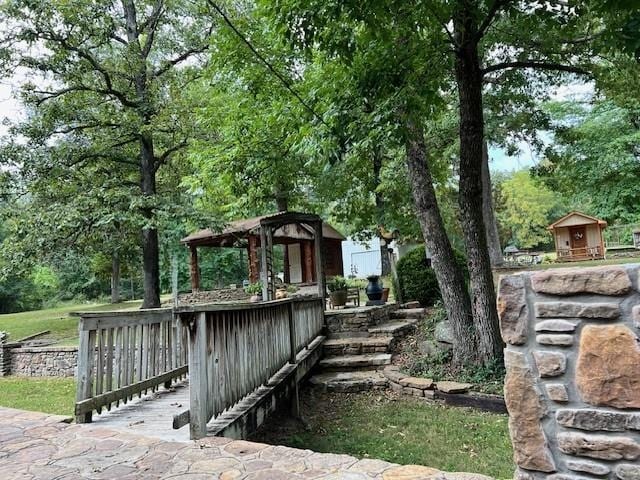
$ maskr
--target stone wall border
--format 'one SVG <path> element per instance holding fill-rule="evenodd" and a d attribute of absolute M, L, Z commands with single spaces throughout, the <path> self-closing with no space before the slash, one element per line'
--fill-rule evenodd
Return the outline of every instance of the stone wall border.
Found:
<path fill-rule="evenodd" d="M 43 377 L 74 377 L 77 369 L 78 348 L 61 346 L 35 347 L 26 347 L 16 342 L 11 343 L 7 342 L 7 336 L 0 333 L 0 376 Z"/>

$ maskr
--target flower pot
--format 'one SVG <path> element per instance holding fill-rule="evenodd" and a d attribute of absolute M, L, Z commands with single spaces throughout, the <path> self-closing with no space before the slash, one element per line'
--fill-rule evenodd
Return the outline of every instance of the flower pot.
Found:
<path fill-rule="evenodd" d="M 257 303 L 262 301 L 262 295 L 252 295 L 249 300 L 249 301 L 253 303 Z"/>
<path fill-rule="evenodd" d="M 383 285 L 380 277 L 376 275 L 372 275 L 367 278 L 369 282 L 365 290 L 367 296 L 370 301 L 378 301 L 382 300 L 383 290 Z"/>
<path fill-rule="evenodd" d="M 331 304 L 335 307 L 341 306 L 345 306 L 347 301 L 347 291 L 345 290 L 337 290 L 339 291 L 334 291 L 329 293 L 330 301 L 331 299 Z"/>
<path fill-rule="evenodd" d="M 388 300 L 390 289 L 389 287 L 383 287 L 382 300 L 382 301 L 386 303 Z"/>

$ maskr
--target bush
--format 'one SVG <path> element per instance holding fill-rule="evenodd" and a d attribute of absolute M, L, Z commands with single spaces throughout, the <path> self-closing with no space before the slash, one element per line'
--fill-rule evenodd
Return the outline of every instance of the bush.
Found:
<path fill-rule="evenodd" d="M 430 306 L 442 299 L 434 270 L 428 266 L 424 246 L 421 246 L 414 249 L 400 259 L 397 265 L 398 285 L 402 294 L 403 301 L 418 301 L 424 306 Z M 468 277 L 468 271 L 465 257 L 461 253 L 456 251 L 455 253 L 456 261 L 461 268 L 466 280 Z"/>

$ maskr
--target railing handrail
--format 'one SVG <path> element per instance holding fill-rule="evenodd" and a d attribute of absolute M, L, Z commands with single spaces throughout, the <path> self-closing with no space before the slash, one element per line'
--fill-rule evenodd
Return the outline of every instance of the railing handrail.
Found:
<path fill-rule="evenodd" d="M 238 403 L 263 385 L 267 385 L 274 375 L 289 364 L 296 365 L 297 354 L 312 343 L 322 331 L 324 324 L 324 303 L 320 295 L 252 303 L 230 304 L 202 304 L 177 309 L 189 329 L 190 402 L 188 416 L 181 414 L 181 418 L 189 418 L 192 439 L 205 437 L 207 423 Z"/>
<path fill-rule="evenodd" d="M 174 315 L 171 309 L 146 309 L 148 310 L 105 312 L 77 312 L 74 316 L 80 316 L 78 326 L 80 338 L 78 352 L 77 381 L 75 413 L 77 423 L 91 422 L 93 409 L 100 413 L 103 407 L 110 409 L 112 404 L 127 403 L 136 393 L 140 396 L 149 389 L 155 390 L 162 384 L 168 385 L 172 380 L 185 375 L 188 371 L 186 331 L 178 317 Z"/>

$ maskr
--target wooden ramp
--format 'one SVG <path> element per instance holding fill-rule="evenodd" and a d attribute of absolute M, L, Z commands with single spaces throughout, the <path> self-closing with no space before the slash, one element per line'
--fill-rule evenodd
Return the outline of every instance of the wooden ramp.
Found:
<path fill-rule="evenodd" d="M 136 398 L 109 411 L 104 410 L 101 414 L 93 416 L 92 422 L 96 425 L 119 431 L 160 438 L 165 441 L 189 441 L 189 427 L 184 427 L 175 431 L 172 427 L 173 416 L 189 409 L 189 380 L 184 380 L 168 389 L 161 387 L 155 392 L 150 392 L 140 398 Z"/>

